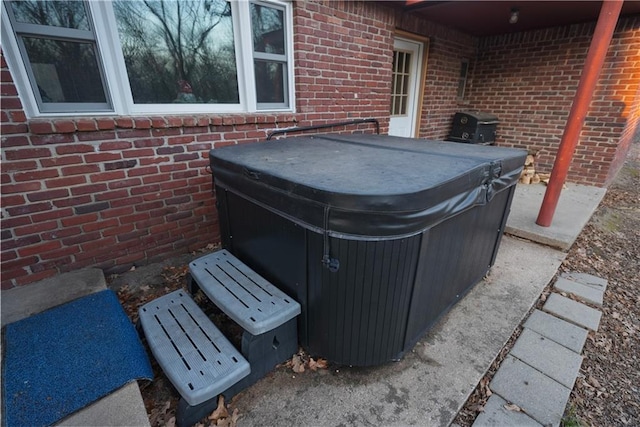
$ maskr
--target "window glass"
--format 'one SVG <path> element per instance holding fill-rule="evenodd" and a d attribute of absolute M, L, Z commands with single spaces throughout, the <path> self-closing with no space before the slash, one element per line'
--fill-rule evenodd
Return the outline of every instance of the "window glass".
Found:
<path fill-rule="evenodd" d="M 285 81 L 285 66 L 283 63 L 255 60 L 255 70 L 257 103 L 285 103 L 285 92 L 284 87 Z"/>
<path fill-rule="evenodd" d="M 134 102 L 138 104 L 181 103 L 239 103 L 239 94 L 231 9 L 229 2 L 220 0 L 176 0 L 141 1 L 119 0 L 113 4 L 126 68 Z"/>
<path fill-rule="evenodd" d="M 282 10 L 277 9 L 254 3 L 250 4 L 252 27 L 252 32 L 254 47 L 254 51 L 259 52 L 278 54 L 285 54 L 285 48 L 284 19 L 284 14 Z"/>
<path fill-rule="evenodd" d="M 11 2 L 11 7 L 16 21 L 22 23 L 43 25 L 85 30 L 90 29 L 84 3 L 80 1 L 46 1 L 23 0 Z"/>
<path fill-rule="evenodd" d="M 88 43 L 54 40 L 31 37 L 23 37 L 23 41 L 40 96 L 43 104 L 52 103 L 106 103 L 107 99 L 103 87 L 93 43 Z"/>

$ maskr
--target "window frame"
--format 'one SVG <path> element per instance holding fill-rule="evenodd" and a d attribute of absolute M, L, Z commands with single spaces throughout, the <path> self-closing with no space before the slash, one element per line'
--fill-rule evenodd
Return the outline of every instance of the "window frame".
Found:
<path fill-rule="evenodd" d="M 21 51 L 19 31 L 14 28 L 13 21 L 9 16 L 11 6 L 2 1 L 2 38 L 3 52 L 11 71 L 27 117 L 86 116 L 127 115 L 131 116 L 181 114 L 224 114 L 266 112 L 294 112 L 295 105 L 293 47 L 293 7 L 290 0 L 273 0 L 245 1 L 231 0 L 232 16 L 239 99 L 239 103 L 209 104 L 134 104 L 133 98 L 118 34 L 115 15 L 111 1 L 85 1 L 88 18 L 96 49 L 96 54 L 105 92 L 110 108 L 88 110 L 89 103 L 79 103 L 80 108 L 69 108 L 72 103 L 58 103 L 65 107 L 65 111 L 45 111 L 35 84 L 34 75 L 26 64 L 27 60 Z M 284 10 L 285 54 L 277 61 L 284 64 L 286 84 L 283 85 L 285 103 L 257 103 L 254 58 L 250 13 L 250 2 Z M 250 31 L 240 31 L 246 27 Z M 20 24 L 39 27 L 32 24 Z"/>

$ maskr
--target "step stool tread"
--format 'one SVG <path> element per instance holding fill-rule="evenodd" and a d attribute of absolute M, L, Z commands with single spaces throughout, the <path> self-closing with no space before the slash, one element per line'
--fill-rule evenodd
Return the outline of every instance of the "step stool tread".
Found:
<path fill-rule="evenodd" d="M 221 250 L 200 258 L 190 263 L 189 267 L 192 277 L 209 299 L 244 329 L 255 336 L 273 329 L 300 314 L 300 305 L 295 301 L 251 269 L 226 250 Z"/>
<path fill-rule="evenodd" d="M 140 321 L 148 344 L 155 358 L 169 379 L 184 399 L 192 406 L 197 405 L 218 395 L 250 373 L 249 363 L 243 357 L 202 311 L 185 291 L 178 290 L 156 299 L 139 308 Z"/>

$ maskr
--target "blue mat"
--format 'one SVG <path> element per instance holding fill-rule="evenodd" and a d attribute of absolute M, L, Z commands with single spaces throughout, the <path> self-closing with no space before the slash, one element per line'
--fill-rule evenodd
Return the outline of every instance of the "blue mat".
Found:
<path fill-rule="evenodd" d="M 133 326 L 112 291 L 106 290 L 79 299 L 6 326 L 4 336 L 3 377 L 3 410 L 6 427 L 50 425 L 58 421 L 136 379 L 152 379 L 153 374 L 147 355 Z"/>

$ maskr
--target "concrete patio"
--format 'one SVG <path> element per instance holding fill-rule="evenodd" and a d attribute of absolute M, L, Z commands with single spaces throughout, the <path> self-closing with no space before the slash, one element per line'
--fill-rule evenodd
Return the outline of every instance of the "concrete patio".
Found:
<path fill-rule="evenodd" d="M 283 368 L 277 370 L 235 398 L 233 404 L 242 414 L 240 425 L 449 425 L 515 329 L 523 320 L 545 287 L 551 282 L 566 254 L 560 250 L 544 245 L 569 248 L 601 200 L 605 190 L 593 187 L 570 186 L 561 198 L 554 225 L 547 229 L 533 225 L 538 209 L 544 186 L 518 186 L 507 228 L 508 235 L 503 238 L 496 262 L 489 276 L 477 285 L 401 361 L 372 368 L 356 368 L 332 366 L 327 370 L 297 374 Z M 128 386 L 64 421 L 63 425 L 143 425 L 147 421 L 139 391 Z M 30 298 L 24 298 L 27 287 L 2 292 L 2 308 L 3 324 L 16 318 L 6 317 L 13 313 L 33 313 L 33 306 L 46 307 L 33 299 L 44 298 L 49 306 L 60 304 L 78 294 L 78 286 L 90 293 L 104 286 L 93 272 L 84 278 L 90 282 L 73 286 L 68 295 L 58 291 L 56 301 L 46 289 L 55 284 L 40 285 L 42 292 L 33 292 L 39 285 L 28 286 Z M 522 236 L 545 244 L 540 244 L 513 236 Z M 71 282 L 66 277 L 50 279 Z M 129 421 L 124 422 L 123 413 Z"/>

